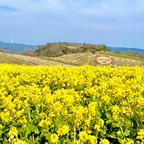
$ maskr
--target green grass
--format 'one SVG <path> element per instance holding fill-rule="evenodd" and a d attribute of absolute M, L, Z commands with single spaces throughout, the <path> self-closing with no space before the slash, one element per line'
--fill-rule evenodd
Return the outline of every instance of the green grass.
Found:
<path fill-rule="evenodd" d="M 131 56 L 120 54 L 109 52 L 100 52 L 100 54 L 111 56 L 113 56 L 121 58 L 125 58 L 135 60 L 144 62 L 144 59 L 139 58 Z"/>

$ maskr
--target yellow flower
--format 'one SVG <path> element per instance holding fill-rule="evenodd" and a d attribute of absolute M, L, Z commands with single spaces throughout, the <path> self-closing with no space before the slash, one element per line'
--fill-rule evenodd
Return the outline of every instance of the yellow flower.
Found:
<path fill-rule="evenodd" d="M 15 135 L 13 136 L 16 136 L 18 135 L 18 132 L 16 128 L 17 127 L 11 127 L 9 133 L 8 132 L 9 136 Z"/>
<path fill-rule="evenodd" d="M 97 123 L 94 127 L 94 129 L 98 130 L 96 131 L 99 132 L 101 127 L 99 124 L 98 124 Z"/>
<path fill-rule="evenodd" d="M 42 119 L 39 123 L 40 128 L 41 127 L 48 126 L 52 124 L 52 120 L 49 118 L 45 119 L 46 120 Z"/>
<path fill-rule="evenodd" d="M 100 142 L 100 144 L 110 144 L 110 142 L 106 139 L 102 139 Z"/>
<path fill-rule="evenodd" d="M 27 144 L 25 141 L 21 140 L 17 140 L 14 144 Z"/>
<path fill-rule="evenodd" d="M 117 136 L 119 136 L 121 135 L 121 131 L 117 131 L 116 135 L 117 133 Z"/>
<path fill-rule="evenodd" d="M 83 131 L 79 133 L 79 138 L 82 142 L 86 142 L 88 139 L 88 134 L 84 131 Z"/>
<path fill-rule="evenodd" d="M 120 109 L 119 108 L 117 105 L 114 105 L 111 110 L 113 114 L 114 113 L 118 113 Z"/>
<path fill-rule="evenodd" d="M 131 139 L 128 138 L 123 140 L 119 143 L 122 144 L 134 144 L 134 141 Z"/>
<path fill-rule="evenodd" d="M 144 140 L 144 129 L 140 129 L 137 134 L 137 136 L 138 134 L 137 139 Z"/>
<path fill-rule="evenodd" d="M 91 102 L 88 106 L 88 110 L 90 115 L 94 116 L 96 113 L 96 109 L 97 103 L 95 102 Z"/>
<path fill-rule="evenodd" d="M 3 127 L 1 123 L 0 125 L 0 129 L 4 128 Z"/>
<path fill-rule="evenodd" d="M 1 119 L 5 122 L 7 123 L 11 121 L 12 119 L 12 117 L 10 115 L 10 111 L 6 111 L 8 112 L 2 112 L 0 115 Z"/>
<path fill-rule="evenodd" d="M 102 129 L 103 125 L 104 127 L 104 120 L 102 119 L 100 119 L 98 123 Z"/>
<path fill-rule="evenodd" d="M 59 114 L 61 111 L 63 106 L 62 105 L 59 101 L 58 101 L 54 103 L 53 107 L 53 111 L 57 114 Z"/>
<path fill-rule="evenodd" d="M 53 143 L 57 143 L 59 139 L 58 135 L 56 134 L 51 134 L 50 137 L 50 141 Z"/>
<path fill-rule="evenodd" d="M 94 136 L 89 135 L 88 138 L 90 144 L 97 144 L 97 138 Z"/>
<path fill-rule="evenodd" d="M 54 112 L 50 112 L 49 114 L 49 118 L 50 116 L 51 118 L 55 116 Z"/>
<path fill-rule="evenodd" d="M 16 117 L 21 117 L 23 115 L 24 111 L 24 109 L 21 110 L 16 112 Z"/>
<path fill-rule="evenodd" d="M 90 115 L 85 121 L 85 123 L 87 126 L 91 126 L 90 125 L 92 118 Z"/>
<path fill-rule="evenodd" d="M 58 132 L 58 136 L 62 136 L 63 135 L 68 134 L 69 130 L 69 126 L 65 125 L 63 126 L 62 127 L 58 129 L 57 134 Z"/>
<path fill-rule="evenodd" d="M 82 141 L 78 140 L 77 139 L 76 144 L 84 144 Z"/>

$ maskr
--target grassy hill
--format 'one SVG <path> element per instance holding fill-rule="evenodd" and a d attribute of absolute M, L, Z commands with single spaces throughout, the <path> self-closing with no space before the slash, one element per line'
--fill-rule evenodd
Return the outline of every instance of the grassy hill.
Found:
<path fill-rule="evenodd" d="M 49 60 L 44 59 L 37 57 L 26 56 L 18 54 L 12 54 L 1 52 L 0 53 L 0 63 L 16 64 L 20 64 L 21 66 L 21 64 L 30 65 L 64 65 L 61 63 Z"/>
<path fill-rule="evenodd" d="M 143 59 L 133 59 L 130 57 L 123 56 L 114 54 L 115 53 L 102 52 L 98 52 L 94 54 L 91 52 L 82 52 L 78 53 L 66 54 L 61 56 L 55 57 L 36 56 L 27 56 L 19 54 L 12 54 L 1 52 L 0 53 L 0 63 L 18 64 L 35 65 L 61 65 L 74 66 L 78 66 L 82 65 L 87 64 L 95 66 L 100 66 L 109 64 L 113 66 L 113 67 L 118 66 L 133 66 L 137 65 L 140 66 L 144 65 L 144 63 Z"/>

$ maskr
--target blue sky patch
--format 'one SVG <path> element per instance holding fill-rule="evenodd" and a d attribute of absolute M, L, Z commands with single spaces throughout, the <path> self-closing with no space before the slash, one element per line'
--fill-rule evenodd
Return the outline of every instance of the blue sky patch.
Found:
<path fill-rule="evenodd" d="M 11 11 L 17 11 L 18 9 L 11 7 L 5 6 L 1 6 L 0 4 L 0 10 Z"/>

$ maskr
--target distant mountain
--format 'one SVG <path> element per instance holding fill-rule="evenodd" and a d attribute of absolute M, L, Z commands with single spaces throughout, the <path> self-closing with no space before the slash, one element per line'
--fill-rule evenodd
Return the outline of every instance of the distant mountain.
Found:
<path fill-rule="evenodd" d="M 11 43 L 1 42 L 0 40 L 0 48 L 4 49 L 4 51 L 15 53 L 18 53 L 23 52 L 27 50 L 34 50 L 38 48 L 39 47 L 35 45 L 31 45 L 16 43 Z"/>
<path fill-rule="evenodd" d="M 136 48 L 132 48 L 118 47 L 109 47 L 107 48 L 113 51 L 121 51 L 119 52 L 130 51 L 137 52 L 144 53 L 144 49 Z"/>
<path fill-rule="evenodd" d="M 0 40 L 0 48 L 4 49 L 4 51 L 14 53 L 19 53 L 29 50 L 34 50 L 38 49 L 38 45 L 30 45 L 18 43 L 13 43 L 1 42 Z M 107 48 L 113 51 L 121 51 L 119 52 L 130 51 L 144 53 L 144 49 L 137 48 L 133 48 L 119 47 L 113 47 L 107 46 Z"/>

